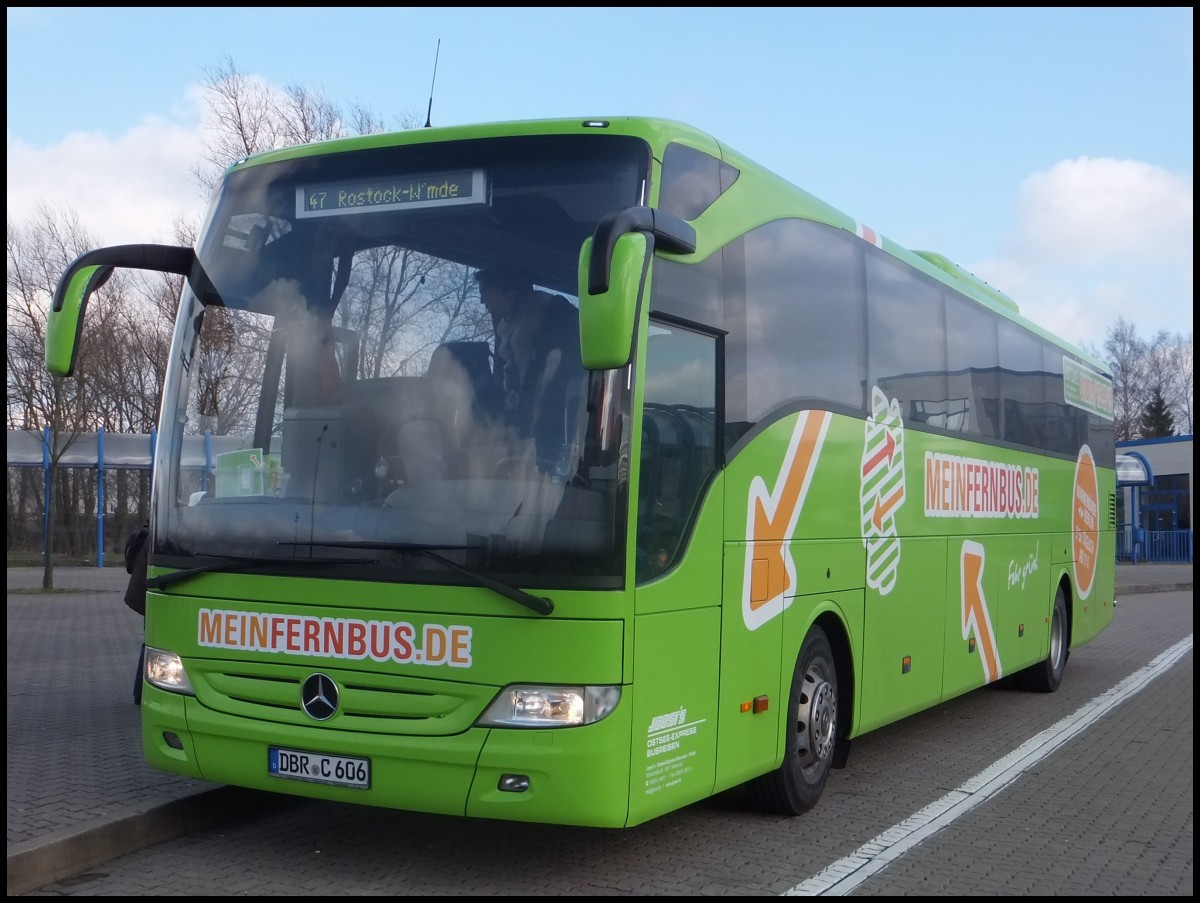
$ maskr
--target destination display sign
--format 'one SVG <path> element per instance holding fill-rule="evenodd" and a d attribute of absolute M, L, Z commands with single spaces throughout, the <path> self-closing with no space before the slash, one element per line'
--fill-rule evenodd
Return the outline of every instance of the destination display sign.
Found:
<path fill-rule="evenodd" d="M 297 217 L 302 218 L 419 209 L 460 205 L 486 204 L 486 180 L 484 170 L 473 170 L 366 179 L 350 179 L 297 187 Z"/>
<path fill-rule="evenodd" d="M 1064 388 L 1064 400 L 1070 404 L 1109 420 L 1113 420 L 1115 412 L 1113 382 L 1105 376 L 1090 369 L 1071 358 L 1063 356 Z"/>

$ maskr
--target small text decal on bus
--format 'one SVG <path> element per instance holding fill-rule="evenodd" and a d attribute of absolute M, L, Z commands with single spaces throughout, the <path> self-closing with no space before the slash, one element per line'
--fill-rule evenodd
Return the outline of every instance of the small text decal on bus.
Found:
<path fill-rule="evenodd" d="M 408 664 L 465 668 L 471 666 L 472 628 L 464 625 L 442 625 L 427 623 L 418 628 L 411 623 L 343 618 L 321 618 L 299 615 L 268 614 L 214 609 L 200 609 L 198 621 L 199 646 L 340 659 L 386 661 Z"/>
<path fill-rule="evenodd" d="M 675 711 L 653 717 L 647 730 L 646 753 L 646 768 L 644 780 L 644 793 L 649 796 L 682 784 L 688 775 L 693 772 L 692 760 L 696 758 L 698 734 L 706 719 L 688 720 L 688 711 L 685 706 Z"/>

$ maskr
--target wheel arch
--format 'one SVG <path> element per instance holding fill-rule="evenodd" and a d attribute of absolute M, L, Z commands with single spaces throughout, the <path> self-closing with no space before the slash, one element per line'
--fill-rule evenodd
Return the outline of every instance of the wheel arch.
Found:
<path fill-rule="evenodd" d="M 1054 599 L 1060 589 L 1064 593 L 1067 622 L 1066 626 L 1067 646 L 1068 650 L 1073 649 L 1073 626 L 1075 618 L 1075 594 L 1073 585 L 1069 574 L 1064 571 L 1060 576 L 1054 592 L 1051 596 L 1049 601 L 1051 614 L 1053 611 Z"/>
<path fill-rule="evenodd" d="M 850 742 L 849 737 L 854 718 L 856 691 L 854 679 L 854 662 L 849 633 L 843 621 L 832 611 L 825 611 L 816 618 L 813 625 L 820 627 L 826 636 L 834 656 L 838 685 L 838 717 L 837 742 L 833 762 L 834 768 L 844 768 L 848 757 Z"/>

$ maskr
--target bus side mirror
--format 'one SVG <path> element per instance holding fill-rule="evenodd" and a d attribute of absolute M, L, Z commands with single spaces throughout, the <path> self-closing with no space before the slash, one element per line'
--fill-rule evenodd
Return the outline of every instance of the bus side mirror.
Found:
<path fill-rule="evenodd" d="M 588 274 L 595 243 L 591 237 L 584 242 L 580 257 L 579 281 L 580 341 L 583 367 L 590 370 L 602 370 L 622 367 L 630 361 L 642 284 L 648 258 L 648 242 L 645 234 L 634 232 L 620 236 L 613 249 L 607 290 L 599 294 L 589 292 Z"/>
<path fill-rule="evenodd" d="M 633 206 L 607 214 L 597 225 L 592 237 L 586 240 L 581 250 L 578 278 L 579 282 L 581 347 L 584 367 L 591 370 L 610 369 L 623 366 L 630 361 L 640 301 L 650 256 L 656 251 L 688 255 L 696 250 L 695 228 L 675 215 L 649 207 Z"/>
<path fill-rule="evenodd" d="M 45 359 L 47 370 L 56 376 L 72 376 L 78 350 L 78 341 L 87 304 L 92 294 L 104 285 L 118 265 L 188 276 L 192 271 L 196 256 L 191 248 L 144 244 L 102 248 L 84 253 L 69 265 L 56 287 L 49 312 L 46 332 Z"/>
<path fill-rule="evenodd" d="M 53 375 L 69 376 L 73 374 L 78 347 L 78 340 L 88 300 L 92 294 L 104 284 L 113 273 L 112 266 L 86 266 L 68 270 L 57 288 L 48 316 L 46 331 L 45 360 L 48 371 Z"/>

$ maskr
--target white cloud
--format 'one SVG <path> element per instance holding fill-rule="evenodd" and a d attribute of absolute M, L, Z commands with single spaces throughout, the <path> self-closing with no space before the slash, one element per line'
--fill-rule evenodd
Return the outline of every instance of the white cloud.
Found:
<path fill-rule="evenodd" d="M 1048 329 L 1080 343 L 1101 346 L 1107 330 L 1120 316 L 1132 321 L 1145 339 L 1161 330 L 1184 334 L 1192 332 L 1193 266 L 1193 180 L 1190 174 L 1175 173 L 1138 161 L 1083 157 L 1060 162 L 1048 170 L 1033 174 L 1020 186 L 1015 204 L 1016 228 L 1001 256 L 968 267 L 1018 300 L 1024 315 Z"/>
<path fill-rule="evenodd" d="M 1193 177 L 1172 173 L 1144 162 L 1083 157 L 1058 163 L 1048 171 L 1033 174 L 1021 186 L 1016 205 L 1021 244 L 1028 256 L 1044 255 L 1049 262 L 1100 264 L 1113 256 L 1141 263 L 1165 262 L 1169 264 L 1191 260 L 1193 225 Z"/>
<path fill-rule="evenodd" d="M 190 170 L 200 156 L 202 129 L 197 125 L 182 125 L 151 116 L 118 138 L 95 132 L 75 132 L 50 147 L 36 148 L 7 134 L 7 217 L 19 226 L 31 220 L 40 204 L 77 213 L 81 224 L 101 244 L 174 241 L 173 226 L 180 216 L 198 220 L 207 201 Z"/>
<path fill-rule="evenodd" d="M 148 115 L 138 125 L 117 137 L 101 132 L 74 132 L 48 147 L 34 147 L 10 131 L 7 135 L 8 167 L 7 217 L 19 226 L 33 219 L 40 204 L 77 213 L 80 224 L 101 245 L 150 242 L 175 243 L 175 224 L 181 217 L 198 225 L 209 200 L 193 173 L 195 166 L 212 167 L 204 159 L 218 127 L 205 85 L 193 84 L 171 105 L 170 118 Z M 281 105 L 285 102 L 284 92 L 258 76 L 242 72 L 243 88 L 254 101 L 273 99 Z"/>

